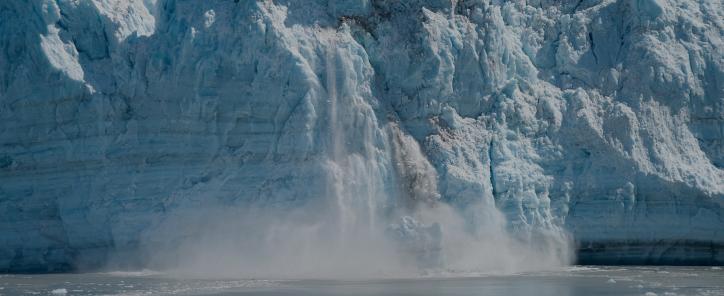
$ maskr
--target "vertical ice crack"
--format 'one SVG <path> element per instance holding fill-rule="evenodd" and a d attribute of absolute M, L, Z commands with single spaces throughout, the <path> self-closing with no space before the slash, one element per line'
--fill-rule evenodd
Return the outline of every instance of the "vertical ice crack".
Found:
<path fill-rule="evenodd" d="M 492 196 L 495 201 L 496 198 L 496 193 L 495 178 L 494 171 L 493 154 L 494 140 L 492 139 L 491 138 L 488 148 L 489 170 L 489 179 L 491 186 L 491 190 Z"/>
<path fill-rule="evenodd" d="M 592 55 L 594 58 L 596 64 L 598 64 L 598 58 L 595 52 L 595 44 L 593 40 L 592 32 L 589 32 L 588 35 L 588 39 L 591 45 L 590 48 Z"/>

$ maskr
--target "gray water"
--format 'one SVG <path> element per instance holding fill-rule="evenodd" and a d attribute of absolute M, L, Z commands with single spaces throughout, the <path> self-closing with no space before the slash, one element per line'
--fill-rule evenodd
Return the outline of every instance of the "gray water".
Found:
<path fill-rule="evenodd" d="M 454 273 L 429 275 L 406 279 L 360 280 L 271 280 L 249 279 L 194 279 L 172 274 L 146 271 L 75 274 L 26 275 L 0 275 L 0 295 L 217 295 L 415 295 L 534 295 L 538 296 L 595 295 L 641 295 L 646 296 L 705 295 L 724 295 L 724 270 L 719 267 L 649 267 L 615 266 L 605 267 L 575 266 L 555 271 L 536 272 L 508 275 L 479 275 L 467 274 L 463 276 Z"/>

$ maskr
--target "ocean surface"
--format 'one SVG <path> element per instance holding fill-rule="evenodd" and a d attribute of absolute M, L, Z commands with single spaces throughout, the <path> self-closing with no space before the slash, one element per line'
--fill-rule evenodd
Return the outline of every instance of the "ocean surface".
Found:
<path fill-rule="evenodd" d="M 559 270 L 504 275 L 460 274 L 452 273 L 421 276 L 416 278 L 364 280 L 274 280 L 252 279 L 195 279 L 172 274 L 149 271 L 72 274 L 25 275 L 10 274 L 0 275 L 0 295 L 217 295 L 411 295 L 534 295 L 538 296 L 595 295 L 634 295 L 653 296 L 696 295 L 724 295 L 724 270 L 720 267 L 662 267 L 640 266 L 575 266 Z"/>

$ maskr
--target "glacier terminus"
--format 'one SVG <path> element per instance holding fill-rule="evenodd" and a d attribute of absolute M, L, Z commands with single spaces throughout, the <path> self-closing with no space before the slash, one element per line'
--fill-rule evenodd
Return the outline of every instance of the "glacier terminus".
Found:
<path fill-rule="evenodd" d="M 719 0 L 218 0 L 0 0 L 0 272 L 53 272 L 92 269 L 104 266 L 194 268 L 274 276 L 281 266 L 293 266 L 282 276 L 334 274 L 340 268 L 352 273 L 427 271 L 515 270 L 573 263 L 634 264 L 724 264 L 724 4 Z"/>

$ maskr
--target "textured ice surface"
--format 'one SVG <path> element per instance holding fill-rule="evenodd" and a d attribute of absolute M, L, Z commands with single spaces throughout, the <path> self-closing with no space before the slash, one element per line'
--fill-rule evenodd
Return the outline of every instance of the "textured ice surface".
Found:
<path fill-rule="evenodd" d="M 533 238 L 569 231 L 588 248 L 603 259 L 659 260 L 691 256 L 721 262 L 724 239 L 724 50 L 724 9 L 720 0 L 554 1 L 340 0 L 278 1 L 88 0 L 0 1 L 0 270 L 60 270 L 104 260 L 109 252 L 135 248 L 143 231 L 163 222 L 167 214 L 188 211 L 208 204 L 241 207 L 251 204 L 291 208 L 330 196 L 339 198 L 341 221 L 367 225 L 381 212 L 418 203 L 449 203 L 472 222 L 502 212 L 510 232 Z"/>

